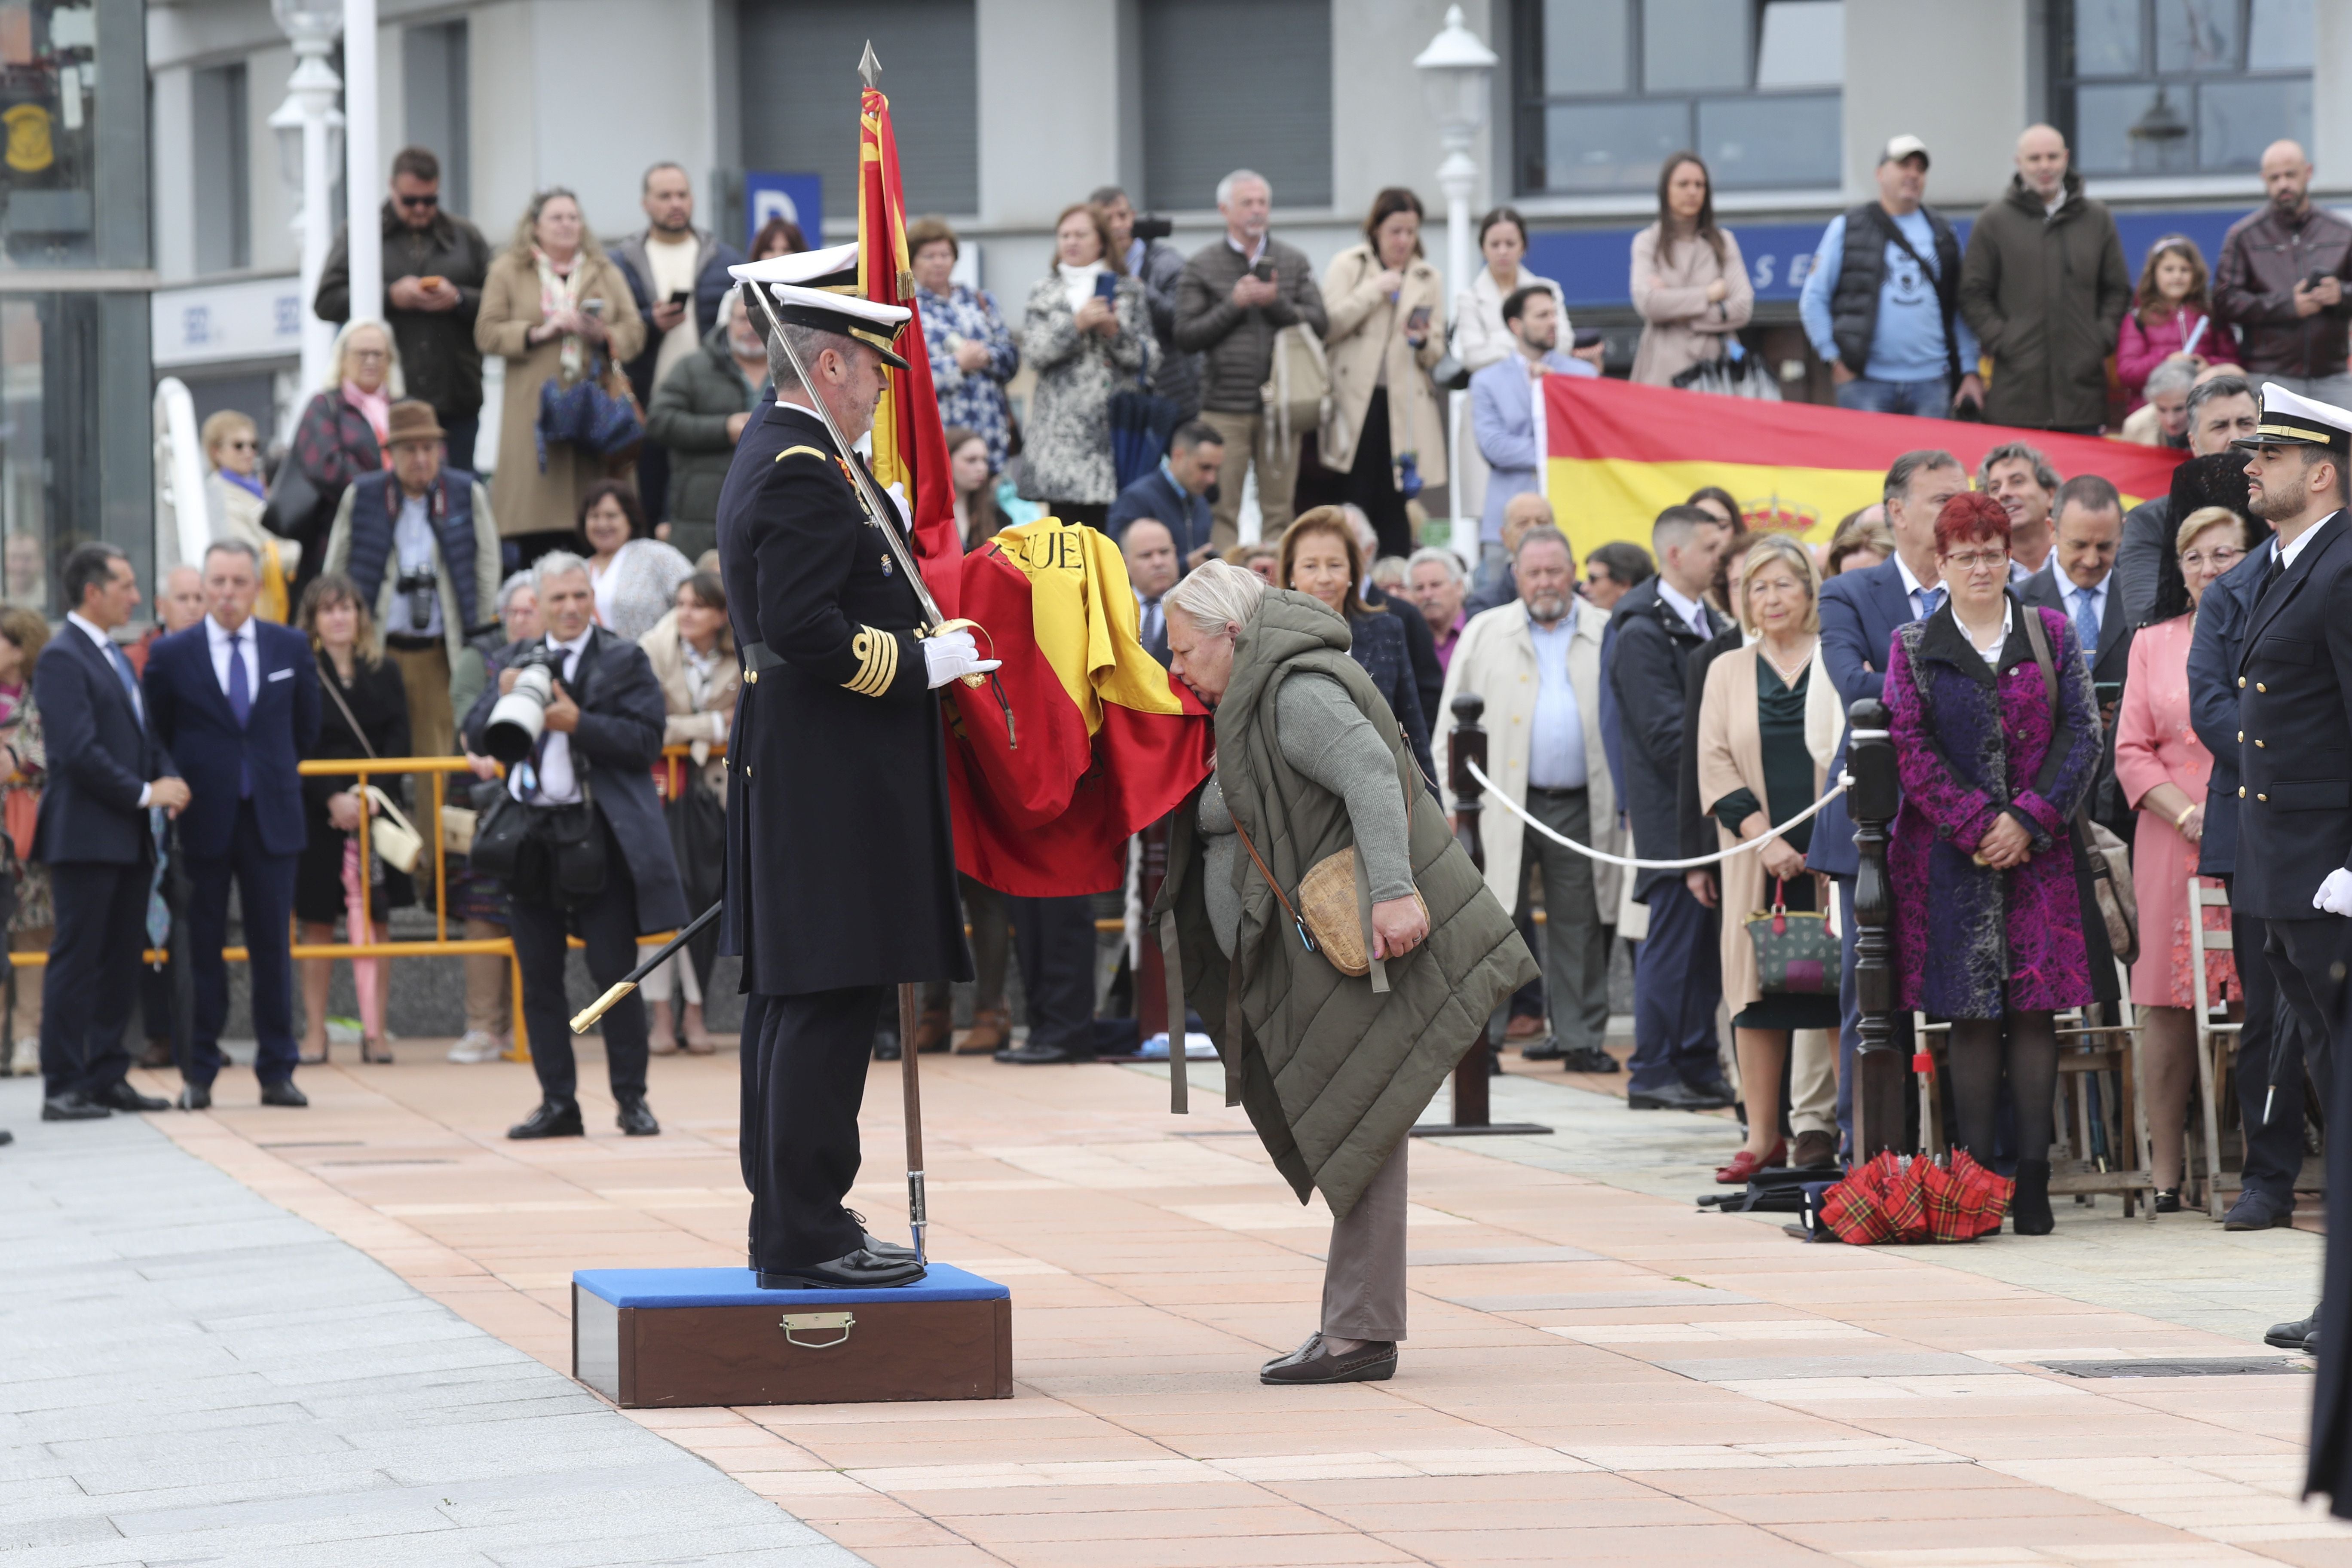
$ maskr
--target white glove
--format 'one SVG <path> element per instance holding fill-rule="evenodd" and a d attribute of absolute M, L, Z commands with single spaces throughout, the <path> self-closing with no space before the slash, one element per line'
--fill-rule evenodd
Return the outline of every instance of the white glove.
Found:
<path fill-rule="evenodd" d="M 995 670 L 1001 667 L 1001 660 L 981 658 L 974 638 L 968 630 L 955 629 L 922 640 L 929 688 L 936 689 L 962 677 Z"/>
<path fill-rule="evenodd" d="M 2330 872 L 2315 894 L 2313 903 L 2316 910 L 2340 916 L 2352 916 L 2352 871 L 2339 868 Z"/>

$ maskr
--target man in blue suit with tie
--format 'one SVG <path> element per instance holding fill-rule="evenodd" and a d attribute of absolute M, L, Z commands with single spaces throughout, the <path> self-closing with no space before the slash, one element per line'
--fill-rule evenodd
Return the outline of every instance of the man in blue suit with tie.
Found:
<path fill-rule="evenodd" d="M 192 783 L 194 797 L 181 824 L 180 838 L 193 885 L 189 919 L 195 999 L 193 1053 L 181 1104 L 194 1110 L 209 1107 L 213 1082 L 225 1061 L 217 1044 L 229 1003 L 224 947 L 230 880 L 237 885 L 251 982 L 261 1103 L 300 1108 L 309 1102 L 292 1080 L 299 1055 L 292 1026 L 289 925 L 296 863 L 307 837 L 297 762 L 317 737 L 321 695 L 309 639 L 293 628 L 256 621 L 251 614 L 259 582 L 258 557 L 243 541 L 220 541 L 207 550 L 203 567 L 208 614 L 197 626 L 158 640 L 150 651 L 145 686 L 156 735 Z"/>
<path fill-rule="evenodd" d="M 45 976 L 40 1052 L 45 1085 L 43 1121 L 90 1121 L 121 1110 L 163 1110 L 168 1102 L 137 1093 L 125 1080 L 131 1059 L 121 1042 L 138 987 L 155 845 L 149 809 L 177 812 L 191 796 L 155 739 L 130 662 L 110 636 L 141 602 L 131 568 L 119 547 L 93 542 L 78 547 L 65 561 L 61 584 L 71 610 L 36 663 L 33 692 L 47 728 L 52 766 L 38 814 L 33 858 L 50 870 L 56 922 Z"/>
<path fill-rule="evenodd" d="M 1883 489 L 1885 510 L 1897 549 L 1894 557 L 1874 567 L 1839 574 L 1823 584 L 1820 596 L 1821 647 L 1824 666 L 1846 707 L 1864 698 L 1881 699 L 1891 645 L 1897 627 L 1934 614 L 1945 598 L 1933 540 L 1937 515 L 1950 499 L 1969 489 L 1968 474 L 1951 454 L 1937 448 L 1903 453 L 1889 468 Z M 1859 866 L 1851 817 L 1842 795 L 1821 812 L 1808 858 L 1809 868 L 1838 879 L 1843 942 L 1837 1113 L 1843 1136 L 1850 1142 L 1852 1131 L 1853 1055 L 1858 1042 L 1853 888 Z M 1829 773 L 1836 778 L 1845 768 L 1843 742 Z"/>

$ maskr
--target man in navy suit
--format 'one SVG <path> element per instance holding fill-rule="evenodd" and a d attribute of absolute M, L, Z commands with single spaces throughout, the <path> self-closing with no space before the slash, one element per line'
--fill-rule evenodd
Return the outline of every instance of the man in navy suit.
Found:
<path fill-rule="evenodd" d="M 2024 605 L 2057 610 L 2073 622 L 2084 647 L 2095 650 L 2090 661 L 2105 734 L 2100 772 L 2091 801 L 2091 816 L 2129 842 L 2134 827 L 2132 808 L 2123 803 L 2114 774 L 2115 719 L 2127 669 L 2131 639 L 2130 618 L 2123 603 L 2115 565 L 2123 531 L 2123 506 L 2116 486 L 2099 475 L 2078 475 L 2060 487 L 2054 507 L 2055 542 L 2047 563 L 2015 588 Z"/>
<path fill-rule="evenodd" d="M 127 621 L 141 599 L 131 566 L 119 547 L 89 542 L 72 551 L 63 568 L 62 587 L 73 610 L 37 660 L 33 688 L 50 746 L 50 773 L 40 802 L 33 858 L 50 870 L 56 921 L 43 987 L 40 1056 L 45 1083 L 44 1121 L 89 1120 L 121 1110 L 163 1110 L 168 1102 L 137 1093 L 125 1080 L 131 1059 L 121 1042 L 138 987 L 155 844 L 150 808 L 175 813 L 189 803 L 190 793 L 152 736 L 136 678 L 110 633 Z"/>
<path fill-rule="evenodd" d="M 1948 451 L 1924 448 L 1901 455 L 1889 468 L 1883 489 L 1885 514 L 1897 549 L 1893 558 L 1865 571 L 1843 573 L 1823 584 L 1820 596 L 1821 645 L 1824 666 L 1844 703 L 1882 697 L 1890 647 L 1897 627 L 1933 614 L 1944 599 L 1934 544 L 1935 518 L 1948 500 L 1969 489 L 1967 472 Z M 1851 817 L 1842 795 L 1821 812 L 1809 852 L 1808 866 L 1837 879 L 1842 914 L 1843 949 L 1837 1113 L 1842 1133 L 1850 1144 L 1852 1130 L 1853 1054 L 1858 1042 L 1853 886 L 1859 865 Z M 1845 770 L 1843 742 L 1829 773 L 1833 779 Z"/>
<path fill-rule="evenodd" d="M 1160 521 L 1175 542 L 1179 576 L 1207 559 L 1213 552 L 1212 534 L 1213 509 L 1205 492 L 1215 487 L 1224 455 L 1223 437 L 1215 426 L 1197 419 L 1180 426 L 1173 434 L 1171 451 L 1151 473 L 1142 476 L 1125 488 L 1115 500 L 1107 517 L 1106 531 L 1115 541 L 1122 541 L 1128 525 L 1139 517 Z"/>
<path fill-rule="evenodd" d="M 146 690 L 156 735 L 193 784 L 194 797 L 181 824 L 180 839 L 193 883 L 189 923 L 195 999 L 193 1053 L 181 1103 L 191 1110 L 209 1107 L 213 1082 L 225 1061 L 217 1045 L 229 1002 L 224 958 L 229 884 L 236 880 L 248 958 L 261 1103 L 300 1108 L 309 1102 L 292 1080 L 299 1055 L 292 1026 L 289 928 L 296 863 L 307 836 L 297 763 L 318 735 L 321 693 L 309 641 L 299 630 L 255 620 L 251 613 L 259 581 L 258 558 L 243 541 L 212 543 L 203 563 L 208 614 L 197 626 L 156 641 L 148 656 Z"/>

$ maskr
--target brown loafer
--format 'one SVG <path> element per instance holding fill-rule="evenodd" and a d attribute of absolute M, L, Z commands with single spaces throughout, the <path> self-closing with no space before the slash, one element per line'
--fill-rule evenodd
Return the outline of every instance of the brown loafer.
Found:
<path fill-rule="evenodd" d="M 1329 1352 L 1320 1333 L 1292 1355 L 1261 1367 L 1262 1384 L 1315 1384 L 1389 1380 L 1396 1370 L 1398 1351 L 1396 1342 L 1368 1342 L 1343 1356 Z"/>
<path fill-rule="evenodd" d="M 1790 1167 L 1801 1169 L 1816 1169 L 1833 1167 L 1836 1162 L 1836 1142 L 1833 1135 L 1825 1131 L 1809 1131 L 1796 1135 L 1789 1160 Z"/>
<path fill-rule="evenodd" d="M 927 1055 L 949 1050 L 952 1026 L 951 1014 L 946 1009 L 927 1009 L 920 1014 L 917 1021 L 914 1047 L 917 1052 Z"/>
<path fill-rule="evenodd" d="M 955 1032 L 953 1042 L 954 1055 L 992 1055 L 1010 1045 L 1010 1009 L 1000 1008 L 976 1010 L 971 1027 Z"/>

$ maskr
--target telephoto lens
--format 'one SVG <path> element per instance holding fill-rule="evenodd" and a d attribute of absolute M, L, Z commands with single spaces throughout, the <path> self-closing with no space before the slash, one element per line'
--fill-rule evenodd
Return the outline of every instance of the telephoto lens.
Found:
<path fill-rule="evenodd" d="M 554 669 L 546 656 L 553 650 L 533 649 L 526 653 L 515 685 L 493 705 L 485 730 L 485 744 L 491 757 L 511 766 L 530 756 L 539 742 L 544 724 L 545 709 L 552 695 Z"/>

